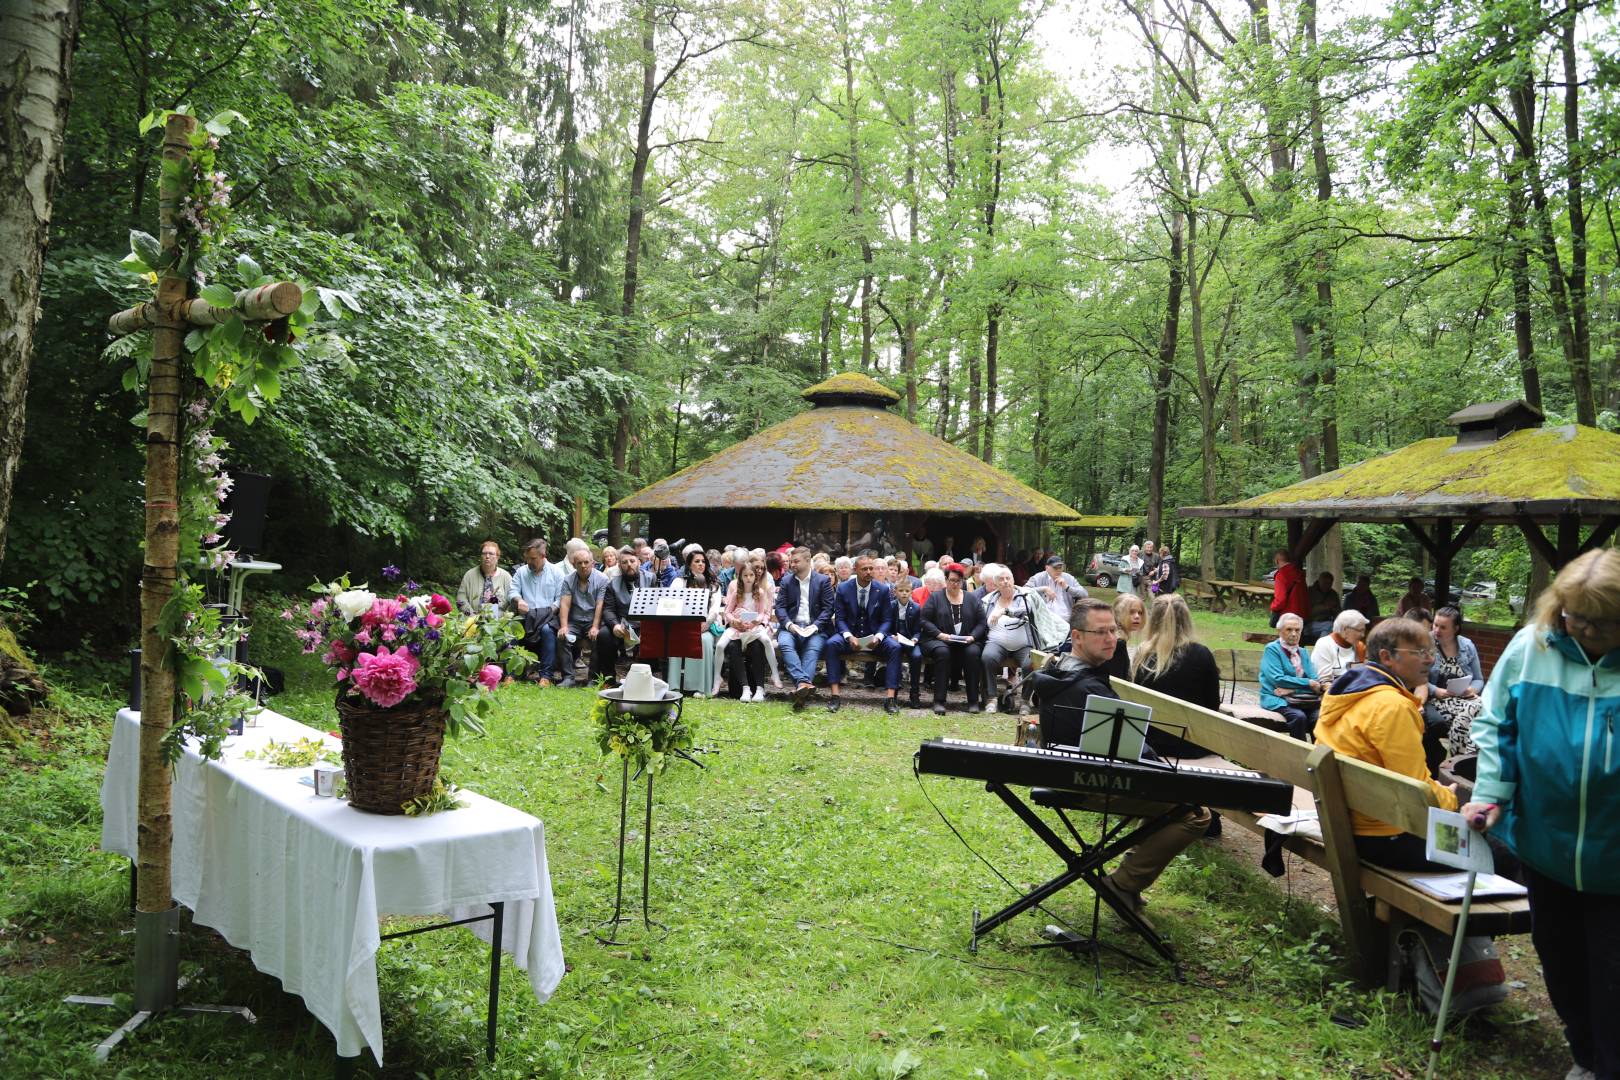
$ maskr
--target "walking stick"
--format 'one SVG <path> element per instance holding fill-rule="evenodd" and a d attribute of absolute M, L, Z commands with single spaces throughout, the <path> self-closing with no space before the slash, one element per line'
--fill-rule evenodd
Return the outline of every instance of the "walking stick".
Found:
<path fill-rule="evenodd" d="M 1465 888 L 1445 980 L 1434 1033 L 1431 1039 L 1429 1060 L 1425 1080 L 1433 1080 L 1463 943 L 1477 874 L 1476 870 L 1470 869 L 1467 873 Z"/>

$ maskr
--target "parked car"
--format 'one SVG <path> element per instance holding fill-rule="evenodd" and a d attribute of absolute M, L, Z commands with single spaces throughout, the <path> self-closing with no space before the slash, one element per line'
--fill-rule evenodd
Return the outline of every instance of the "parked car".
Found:
<path fill-rule="evenodd" d="M 1493 601 L 1497 599 L 1497 583 L 1493 581 L 1482 581 L 1472 583 L 1465 587 L 1460 594 L 1463 601 Z"/>
<path fill-rule="evenodd" d="M 1463 596 L 1454 584 L 1449 590 L 1449 599 L 1443 602 L 1437 601 L 1437 606 L 1458 606 L 1462 602 Z M 1424 590 L 1431 598 L 1435 598 L 1435 582 L 1433 578 L 1424 579 Z"/>
<path fill-rule="evenodd" d="M 1125 556 L 1112 553 L 1095 553 L 1083 574 L 1086 583 L 1102 588 L 1112 588 L 1121 576 L 1129 573 L 1129 563 Z"/>

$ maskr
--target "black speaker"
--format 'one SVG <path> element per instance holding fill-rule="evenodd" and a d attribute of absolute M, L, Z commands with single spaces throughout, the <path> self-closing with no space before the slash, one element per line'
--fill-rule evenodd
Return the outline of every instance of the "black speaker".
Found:
<path fill-rule="evenodd" d="M 265 475 L 247 472 L 233 473 L 234 484 L 223 509 L 232 516 L 222 532 L 229 547 L 243 556 L 256 554 L 262 545 L 267 513 L 267 505 L 271 478 Z"/>

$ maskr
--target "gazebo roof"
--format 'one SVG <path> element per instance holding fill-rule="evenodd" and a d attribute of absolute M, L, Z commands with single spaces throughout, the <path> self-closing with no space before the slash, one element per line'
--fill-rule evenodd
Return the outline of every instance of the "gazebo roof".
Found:
<path fill-rule="evenodd" d="M 1426 439 L 1375 458 L 1229 505 L 1185 507 L 1179 511 L 1185 516 L 1281 519 L 1296 518 L 1330 518 L 1344 521 L 1391 522 L 1445 518 L 1474 519 L 1485 522 L 1552 521 L 1566 514 L 1592 518 L 1620 514 L 1620 435 L 1578 424 L 1547 428 L 1520 428 L 1491 441 L 1468 442 L 1447 437 Z M 1489 405 L 1467 420 L 1490 420 Z"/>
<path fill-rule="evenodd" d="M 615 509 L 631 512 L 708 509 L 831 510 L 869 510 L 1060 519 L 1074 519 L 1077 512 L 887 410 L 900 395 L 865 375 L 846 372 L 802 391 L 813 407 L 617 502 Z"/>
<path fill-rule="evenodd" d="M 1128 530 L 1140 527 L 1144 519 L 1140 516 L 1120 515 L 1081 515 L 1072 519 L 1056 520 L 1051 524 L 1060 529 L 1071 529 L 1080 530 L 1085 529 L 1114 531 Z"/>

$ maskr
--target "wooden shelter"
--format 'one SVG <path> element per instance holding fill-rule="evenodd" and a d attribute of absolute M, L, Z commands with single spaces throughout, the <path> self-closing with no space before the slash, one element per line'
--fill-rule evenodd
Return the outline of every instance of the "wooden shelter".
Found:
<path fill-rule="evenodd" d="M 1142 531 L 1144 520 L 1141 516 L 1092 514 L 1053 522 L 1051 526 L 1063 536 L 1060 546 L 1069 565 L 1079 568 L 1088 564 L 1093 554 L 1104 549 L 1104 545 L 1112 545 L 1122 554 Z"/>
<path fill-rule="evenodd" d="M 1180 508 L 1185 517 L 1285 520 L 1288 526 L 1288 548 L 1299 563 L 1333 524 L 1346 521 L 1399 524 L 1409 531 L 1435 560 L 1435 596 L 1449 595 L 1452 560 L 1482 524 L 1519 527 L 1535 552 L 1556 570 L 1580 554 L 1606 542 L 1620 523 L 1620 435 L 1581 425 L 1542 427 L 1543 413 L 1521 400 L 1469 406 L 1448 417 L 1458 436 L 1424 439 L 1387 454 L 1233 504 Z"/>
<path fill-rule="evenodd" d="M 843 373 L 802 391 L 811 408 L 619 501 L 615 510 L 649 515 L 649 536 L 693 539 L 712 546 L 730 542 L 772 548 L 789 539 L 834 554 L 871 548 L 882 552 L 911 551 L 913 536 L 920 530 L 939 552 L 951 538 L 957 555 L 967 555 L 975 536 L 985 537 L 991 557 L 1005 559 L 1010 551 L 1037 545 L 1042 520 L 1077 518 L 1076 511 L 924 430 L 889 409 L 900 396 L 865 374 Z"/>

